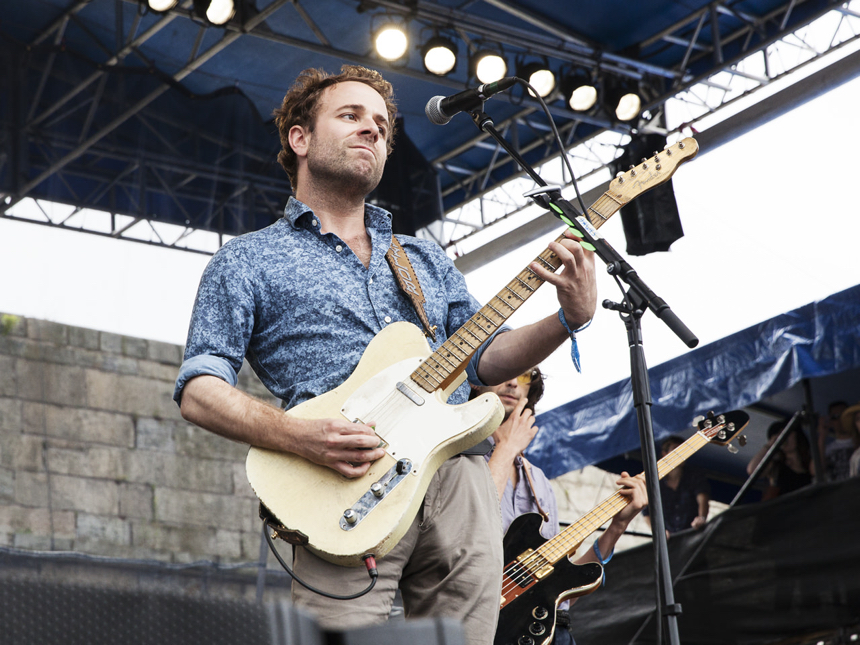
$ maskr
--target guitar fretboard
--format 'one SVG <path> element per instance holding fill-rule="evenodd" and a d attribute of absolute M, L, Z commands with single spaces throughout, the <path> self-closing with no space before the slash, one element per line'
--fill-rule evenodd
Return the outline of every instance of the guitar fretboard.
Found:
<path fill-rule="evenodd" d="M 617 491 L 594 508 L 579 520 L 567 527 L 557 535 L 544 543 L 535 552 L 535 570 L 540 569 L 542 564 L 553 564 L 576 550 L 586 537 L 610 520 L 629 504 L 629 500 Z M 704 432 L 698 432 L 660 460 L 657 465 L 660 480 L 710 441 Z M 716 430 L 710 430 L 707 432 L 713 436 Z M 636 477 L 644 479 L 644 473 Z"/>
<path fill-rule="evenodd" d="M 448 387 L 465 368 L 469 360 L 481 345 L 504 324 L 507 320 L 544 282 L 527 266 L 482 308 L 448 339 L 412 373 L 411 379 L 428 393 Z M 624 205 L 607 191 L 588 209 L 587 218 L 594 228 L 598 228 Z M 534 261 L 552 272 L 556 272 L 562 264 L 558 256 L 546 248 Z M 559 242 L 565 238 L 562 234 L 554 241 Z"/>

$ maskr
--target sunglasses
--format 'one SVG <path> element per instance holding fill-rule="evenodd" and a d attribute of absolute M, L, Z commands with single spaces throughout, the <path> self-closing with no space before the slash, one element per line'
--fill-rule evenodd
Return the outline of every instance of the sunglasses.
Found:
<path fill-rule="evenodd" d="M 517 382 L 522 385 L 531 385 L 532 382 L 537 379 L 538 375 L 538 371 L 533 369 L 518 376 L 517 378 Z"/>

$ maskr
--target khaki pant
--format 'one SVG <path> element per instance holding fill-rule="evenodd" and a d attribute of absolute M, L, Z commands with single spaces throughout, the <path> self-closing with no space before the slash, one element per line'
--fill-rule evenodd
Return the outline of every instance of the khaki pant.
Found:
<path fill-rule="evenodd" d="M 469 645 L 484 645 L 492 643 L 498 618 L 503 560 L 500 509 L 495 487 L 483 456 L 461 456 L 447 460 L 432 479 L 421 509 L 405 535 L 389 554 L 378 561 L 379 578 L 374 590 L 358 599 L 347 601 L 327 599 L 293 582 L 292 595 L 294 604 L 313 613 L 324 629 L 348 629 L 385 621 L 389 615 L 397 587 L 401 589 L 406 617 L 452 617 L 462 621 Z M 364 567 L 341 567 L 322 560 L 303 548 L 296 547 L 294 567 L 298 576 L 313 586 L 338 595 L 354 593 L 366 587 L 370 580 Z"/>

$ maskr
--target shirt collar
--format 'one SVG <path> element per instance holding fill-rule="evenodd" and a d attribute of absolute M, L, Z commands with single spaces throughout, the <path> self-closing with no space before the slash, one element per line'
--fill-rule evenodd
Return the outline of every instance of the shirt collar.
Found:
<path fill-rule="evenodd" d="M 365 220 L 366 226 L 375 230 L 382 231 L 391 230 L 391 214 L 386 210 L 373 204 L 365 203 Z M 290 223 L 293 228 L 299 228 L 298 220 L 305 215 L 313 216 L 313 212 L 311 208 L 291 195 L 284 209 L 284 217 Z"/>

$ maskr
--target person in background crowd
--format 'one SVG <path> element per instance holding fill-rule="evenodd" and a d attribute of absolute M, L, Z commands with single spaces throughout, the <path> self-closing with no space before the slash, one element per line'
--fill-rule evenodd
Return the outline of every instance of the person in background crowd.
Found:
<path fill-rule="evenodd" d="M 699 529 L 706 523 L 709 511 L 710 487 L 704 475 L 698 470 L 682 463 L 667 474 L 660 481 L 660 490 L 663 509 L 663 516 L 667 537 L 679 531 L 692 528 Z M 684 442 L 683 438 L 673 434 L 661 443 L 661 455 L 664 457 Z M 647 506 L 643 513 L 650 527 L 651 525 L 649 510 Z"/>
<path fill-rule="evenodd" d="M 782 444 L 779 452 L 775 454 L 765 469 L 764 474 L 768 479 L 769 484 L 761 499 L 766 500 L 797 490 L 810 484 L 812 480 L 813 467 L 809 442 L 806 436 L 797 426 L 785 439 Z M 751 475 L 787 424 L 783 419 L 772 423 L 767 430 L 767 441 L 747 465 L 747 473 Z"/>

